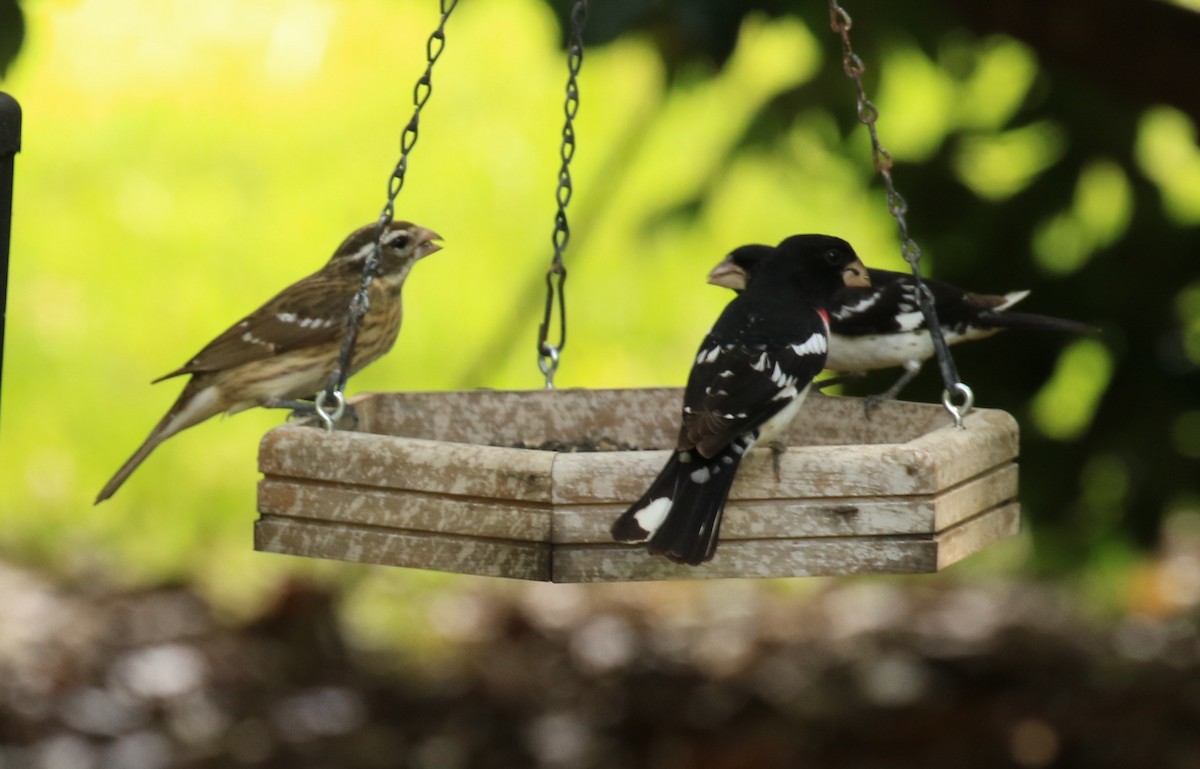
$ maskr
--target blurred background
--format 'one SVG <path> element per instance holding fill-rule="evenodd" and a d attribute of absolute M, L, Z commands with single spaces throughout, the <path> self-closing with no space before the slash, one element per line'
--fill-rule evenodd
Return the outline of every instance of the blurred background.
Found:
<path fill-rule="evenodd" d="M 178 383 L 149 384 L 285 285 L 320 267 L 347 232 L 374 219 L 383 203 L 438 4 L 408 0 L 0 0 L 0 85 L 24 107 L 23 147 L 17 165 L 0 430 L 0 767 L 335 766 L 1101 766 L 1200 766 L 1200 158 L 1197 142 L 1200 3 L 1161 0 L 851 3 L 854 38 L 927 273 L 977 291 L 1033 290 L 1022 308 L 1099 325 L 1096 338 L 1009 334 L 955 350 L 961 374 L 983 407 L 1008 410 L 1020 421 L 1023 534 L 935 577 L 583 586 L 536 585 L 254 553 L 256 442 L 282 415 L 255 411 L 201 425 L 165 443 L 110 502 L 93 508 L 94 494 L 178 395 Z M 845 236 L 872 267 L 904 267 L 823 3 L 615 0 L 590 8 L 567 282 L 570 333 L 557 384 L 584 387 L 683 385 L 694 349 L 729 296 L 703 282 L 708 269 L 732 247 L 812 230 Z M 447 248 L 418 266 L 405 287 L 406 322 L 395 351 L 352 381 L 350 391 L 541 387 L 534 346 L 551 246 L 565 67 L 563 0 L 465 1 L 453 16 L 396 215 L 437 229 Z M 932 365 L 903 396 L 932 401 L 942 389 Z M 854 395 L 884 390 L 897 371 L 847 387 Z"/>

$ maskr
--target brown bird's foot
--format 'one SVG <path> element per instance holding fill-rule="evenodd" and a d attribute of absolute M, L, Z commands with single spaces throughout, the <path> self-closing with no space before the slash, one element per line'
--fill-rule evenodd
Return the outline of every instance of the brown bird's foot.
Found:
<path fill-rule="evenodd" d="M 342 415 L 337 421 L 335 427 L 339 429 L 354 431 L 359 427 L 359 418 L 355 406 L 348 403 L 344 406 Z"/>
<path fill-rule="evenodd" d="M 772 453 L 772 464 L 776 482 L 781 482 L 781 465 L 782 457 L 786 454 L 788 449 L 787 445 L 778 440 L 774 440 L 765 445 Z"/>
<path fill-rule="evenodd" d="M 315 409 L 314 402 L 310 400 L 282 399 L 277 399 L 263 404 L 263 408 L 278 409 L 288 409 L 298 416 L 307 415 L 311 415 Z"/>
<path fill-rule="evenodd" d="M 311 417 L 315 414 L 315 403 L 311 400 L 287 399 L 275 399 L 262 404 L 262 408 L 277 409 L 285 409 L 291 411 L 288 415 L 288 420 L 301 419 Z"/>
<path fill-rule="evenodd" d="M 316 414 L 316 406 L 314 401 L 293 399 L 277 399 L 263 404 L 263 408 L 286 409 L 290 411 L 287 417 L 289 421 L 293 420 L 313 418 Z M 355 430 L 359 422 L 356 410 L 352 404 L 345 404 L 335 426 L 341 429 Z"/>

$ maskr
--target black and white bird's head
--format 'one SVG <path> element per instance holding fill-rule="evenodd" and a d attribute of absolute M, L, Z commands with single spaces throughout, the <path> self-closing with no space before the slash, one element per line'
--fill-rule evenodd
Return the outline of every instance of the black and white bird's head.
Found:
<path fill-rule="evenodd" d="M 743 289 L 753 291 L 758 286 L 785 284 L 818 308 L 827 305 L 838 291 L 846 287 L 870 287 L 870 280 L 868 270 L 848 243 L 842 239 L 831 236 L 810 234 L 790 236 L 773 249 L 753 246 L 740 249 L 739 257 L 749 266 L 744 269 L 735 265 L 724 276 L 736 285 L 736 275 L 739 270 L 745 274 Z"/>
<path fill-rule="evenodd" d="M 798 285 L 811 287 L 810 299 L 827 298 L 843 287 L 867 287 L 871 285 L 869 272 L 848 243 L 840 238 L 823 235 L 798 235 L 787 238 L 776 247 L 759 244 L 745 245 L 735 249 L 710 271 L 707 280 L 710 284 L 732 289 L 737 292 L 743 291 L 758 274 L 765 270 L 772 274 L 771 280 L 790 279 L 796 281 Z"/>
<path fill-rule="evenodd" d="M 746 288 L 749 278 L 761 261 L 771 254 L 774 249 L 770 246 L 762 244 L 751 244 L 736 248 L 711 270 L 706 280 L 709 284 L 731 289 L 739 293 Z"/>
<path fill-rule="evenodd" d="M 415 262 L 441 249 L 441 245 L 433 241 L 442 239 L 440 235 L 430 229 L 404 221 L 392 221 L 384 229 L 380 242 L 380 260 L 374 271 L 375 277 L 398 287 Z M 356 230 L 343 241 L 325 267 L 323 271 L 339 274 L 360 275 L 367 260 L 374 254 L 378 228 L 378 224 L 370 224 Z"/>

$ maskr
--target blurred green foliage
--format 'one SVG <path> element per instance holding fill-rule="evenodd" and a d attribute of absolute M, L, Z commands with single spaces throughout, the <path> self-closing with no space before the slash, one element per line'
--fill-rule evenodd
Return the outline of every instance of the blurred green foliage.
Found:
<path fill-rule="evenodd" d="M 147 385 L 286 284 L 317 268 L 349 230 L 372 220 L 381 206 L 436 9 L 430 2 L 369 0 L 167 1 L 47 0 L 27 6 L 26 47 L 3 85 L 24 105 L 25 139 L 18 166 L 0 450 L 0 550 L 71 571 L 98 567 L 132 581 L 175 575 L 192 577 L 229 606 L 251 600 L 282 574 L 301 571 L 352 581 L 367 569 L 252 553 L 256 442 L 282 415 L 255 411 L 192 429 L 161 447 L 111 502 L 93 508 L 94 493 L 173 401 L 179 384 Z M 1024 422 L 1023 500 L 1040 533 L 1045 563 L 1077 562 L 1087 552 L 1123 561 L 1127 539 L 1152 540 L 1161 516 L 1200 505 L 1196 491 L 1197 411 L 1180 407 L 1200 370 L 1200 271 L 1196 268 L 1200 154 L 1189 118 L 1165 107 L 1141 112 L 1051 79 L 1028 48 L 1010 39 L 935 28 L 920 38 L 859 23 L 884 142 L 892 150 L 930 272 L 980 291 L 1035 288 L 1027 309 L 1102 324 L 1099 339 L 1001 337 L 959 353 L 960 367 L 984 406 L 1006 408 Z M 729 296 L 703 284 L 706 271 L 732 247 L 812 230 L 844 235 L 874 267 L 902 268 L 893 223 L 876 186 L 836 47 L 818 13 L 802 18 L 749 15 L 730 31 L 729 59 L 720 65 L 676 57 L 649 33 L 624 30 L 619 9 L 595 4 L 592 24 L 613 29 L 612 42 L 589 49 L 583 71 L 568 291 L 570 334 L 558 380 L 560 387 L 681 385 L 695 346 Z M 354 380 L 351 390 L 539 387 L 534 339 L 550 242 L 565 68 L 555 14 L 538 0 L 463 3 L 453 19 L 396 214 L 439 230 L 447 249 L 417 267 L 406 289 L 406 323 L 395 351 Z M 382 596 L 451 578 L 423 574 L 404 584 L 373 587 Z M 937 397 L 936 375 L 927 371 L 910 397 Z"/>
<path fill-rule="evenodd" d="M 3 78 L 18 54 L 23 43 L 25 31 L 24 15 L 17 0 L 0 0 L 0 78 Z"/>

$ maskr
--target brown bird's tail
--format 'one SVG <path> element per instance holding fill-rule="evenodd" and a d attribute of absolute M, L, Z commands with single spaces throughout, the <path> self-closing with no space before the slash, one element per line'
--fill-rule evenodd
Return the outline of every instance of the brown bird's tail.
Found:
<path fill-rule="evenodd" d="M 198 384 L 198 377 L 192 377 L 172 407 L 133 454 L 119 469 L 98 494 L 94 504 L 98 504 L 113 495 L 133 472 L 159 444 L 179 432 L 226 410 L 227 405 L 218 388 L 211 384 Z"/>

